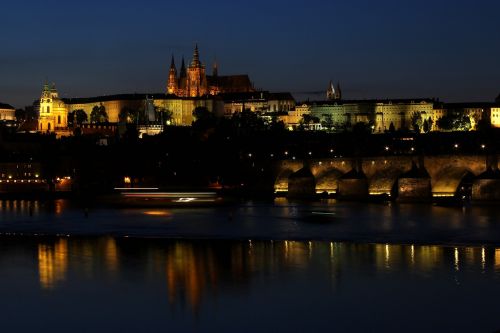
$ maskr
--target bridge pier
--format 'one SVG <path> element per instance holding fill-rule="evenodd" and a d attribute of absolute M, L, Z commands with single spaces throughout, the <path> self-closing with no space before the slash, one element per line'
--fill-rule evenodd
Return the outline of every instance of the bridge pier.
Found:
<path fill-rule="evenodd" d="M 314 176 L 310 170 L 309 166 L 306 164 L 303 168 L 294 173 L 291 174 L 288 179 L 288 193 L 286 197 L 296 199 L 304 199 L 313 198 L 316 194 L 316 181 Z"/>
<path fill-rule="evenodd" d="M 412 169 L 403 174 L 399 177 L 397 182 L 398 192 L 398 196 L 397 200 L 401 202 L 429 202 L 432 198 L 432 192 L 431 179 L 429 174 L 421 161 L 419 166 L 412 162 Z"/>
<path fill-rule="evenodd" d="M 500 172 L 498 169 L 494 169 L 490 167 L 487 171 L 478 176 L 474 181 L 472 187 L 472 200 L 481 202 L 496 201 L 500 201 Z"/>
<path fill-rule="evenodd" d="M 362 170 L 357 170 L 354 168 L 339 179 L 338 188 L 338 195 L 339 199 L 357 200 L 364 199 L 368 198 L 368 180 L 366 176 Z"/>

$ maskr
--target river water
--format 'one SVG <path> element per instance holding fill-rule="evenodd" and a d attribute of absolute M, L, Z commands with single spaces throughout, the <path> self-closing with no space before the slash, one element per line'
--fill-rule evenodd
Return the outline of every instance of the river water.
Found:
<path fill-rule="evenodd" d="M 455 208 L 420 205 L 353 204 L 332 202 L 309 205 L 278 203 L 248 203 L 221 208 L 159 209 L 91 209 L 87 212 L 67 201 L 47 202 L 3 201 L 0 216 L 0 326 L 4 332 L 92 332 L 96 331 L 119 332 L 312 332 L 319 331 L 354 332 L 376 331 L 393 332 L 493 332 L 500 329 L 499 305 L 500 293 L 500 249 L 495 208 Z"/>

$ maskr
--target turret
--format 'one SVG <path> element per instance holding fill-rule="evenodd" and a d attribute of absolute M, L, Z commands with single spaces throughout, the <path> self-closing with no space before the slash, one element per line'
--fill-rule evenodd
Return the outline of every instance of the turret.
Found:
<path fill-rule="evenodd" d="M 217 77 L 218 75 L 218 65 L 216 60 L 213 65 L 212 74 L 213 77 Z"/>
<path fill-rule="evenodd" d="M 177 76 L 177 72 L 175 64 L 174 58 L 172 55 L 171 63 L 169 71 L 168 83 L 167 84 L 167 93 L 170 94 L 175 94 L 177 93 L 178 85 Z"/>
<path fill-rule="evenodd" d="M 335 99 L 337 100 L 341 100 L 342 98 L 342 94 L 340 84 L 338 81 L 335 95 Z"/>
<path fill-rule="evenodd" d="M 329 86 L 326 93 L 327 100 L 334 100 L 336 99 L 335 96 L 336 95 L 335 88 L 332 81 L 330 81 Z"/>
<path fill-rule="evenodd" d="M 180 72 L 180 78 L 183 78 L 187 76 L 187 73 L 185 63 L 184 57 L 182 57 L 182 62 Z"/>
<path fill-rule="evenodd" d="M 200 67 L 201 63 L 200 64 L 199 55 L 198 46 L 196 43 L 194 52 L 193 57 L 193 59 L 191 63 L 191 67 Z"/>

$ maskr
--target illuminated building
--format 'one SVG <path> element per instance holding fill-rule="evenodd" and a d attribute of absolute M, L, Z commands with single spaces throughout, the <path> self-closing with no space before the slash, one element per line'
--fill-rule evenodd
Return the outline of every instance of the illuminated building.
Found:
<path fill-rule="evenodd" d="M 267 91 L 262 91 L 260 92 L 236 93 L 225 93 L 220 95 L 220 96 L 224 102 L 224 115 L 228 116 L 237 112 L 241 112 L 244 110 L 249 110 L 253 112 L 259 112 L 263 114 L 269 112 L 289 112 L 295 108 L 295 101 L 293 97 L 290 93 L 271 93 Z"/>
<path fill-rule="evenodd" d="M 496 106 L 491 108 L 491 112 L 490 117 L 492 127 L 500 127 L 500 106 Z"/>
<path fill-rule="evenodd" d="M 18 161 L 20 162 L 4 162 L 0 163 L 0 193 L 5 192 L 25 192 L 44 191 L 48 189 L 48 186 L 41 173 L 41 163 L 25 162 Z"/>
<path fill-rule="evenodd" d="M 172 56 L 167 85 L 167 94 L 174 95 L 180 97 L 199 97 L 207 95 L 217 95 L 223 93 L 243 93 L 255 91 L 249 78 L 248 75 L 219 76 L 217 63 L 214 64 L 211 76 L 207 75 L 205 66 L 200 60 L 198 47 L 196 44 L 194 52 L 193 58 L 189 66 L 186 68 L 184 59 L 183 59 L 178 77 L 174 59 Z"/>
<path fill-rule="evenodd" d="M 54 83 L 49 89 L 49 84 L 45 84 L 43 88 L 42 94 L 40 99 L 39 118 L 39 127 L 38 129 L 42 132 L 46 131 L 48 132 L 65 129 L 67 128 L 67 110 L 64 101 L 59 98 L 57 90 Z"/>
<path fill-rule="evenodd" d="M 0 121 L 12 121 L 16 120 L 15 113 L 15 109 L 11 106 L 7 104 L 0 103 Z"/>
<path fill-rule="evenodd" d="M 480 120 L 490 118 L 493 126 L 500 127 L 500 105 L 492 103 L 442 103 L 432 99 L 400 99 L 384 100 L 333 100 L 309 102 L 298 105 L 285 116 L 281 118 L 289 127 L 293 128 L 299 126 L 305 114 L 310 115 L 318 120 L 318 124 L 309 124 L 309 129 L 322 129 L 327 119 L 331 120 L 331 125 L 337 130 L 351 127 L 357 123 L 364 123 L 372 126 L 373 133 L 383 133 L 390 130 L 412 129 L 414 120 L 420 118 L 420 130 L 423 131 L 423 123 L 427 120 L 430 130 L 435 131 L 441 130 L 437 124 L 440 119 L 451 114 L 462 115 L 470 119 L 471 130 L 476 130 Z"/>
<path fill-rule="evenodd" d="M 309 114 L 317 118 L 320 122 L 324 122 L 327 118 L 330 118 L 333 126 L 337 128 L 354 125 L 358 123 L 372 124 L 374 133 L 381 133 L 388 130 L 393 126 L 395 130 L 411 126 L 412 117 L 417 114 L 424 119 L 432 116 L 434 101 L 426 99 L 417 100 L 403 99 L 396 100 L 335 100 L 311 102 L 302 104 L 293 111 L 288 113 L 288 117 L 284 119 L 290 126 L 297 126 L 302 119 L 304 114 Z"/>

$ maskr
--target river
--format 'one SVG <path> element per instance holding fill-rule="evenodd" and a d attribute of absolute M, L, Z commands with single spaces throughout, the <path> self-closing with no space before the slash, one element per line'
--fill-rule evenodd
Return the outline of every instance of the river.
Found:
<path fill-rule="evenodd" d="M 92 208 L 87 212 L 68 201 L 44 202 L 2 201 L 0 219 L 0 315 L 3 330 L 10 332 L 87 332 L 92 331 L 137 332 L 312 332 L 316 331 L 359 332 L 371 331 L 400 332 L 444 331 L 449 332 L 493 332 L 500 328 L 498 300 L 500 296 L 500 252 L 496 207 L 440 207 L 428 205 L 361 204 L 327 202 L 314 204 L 264 203 L 243 203 L 229 207 L 170 209 L 120 209 Z"/>

